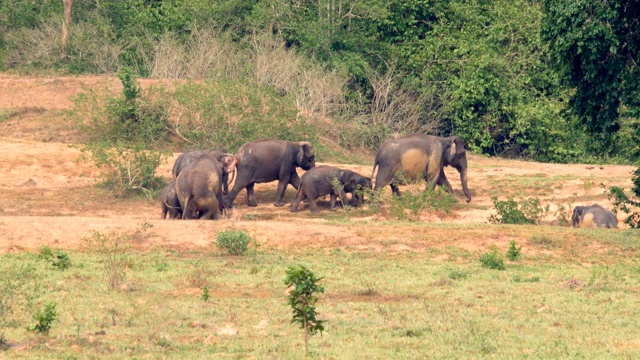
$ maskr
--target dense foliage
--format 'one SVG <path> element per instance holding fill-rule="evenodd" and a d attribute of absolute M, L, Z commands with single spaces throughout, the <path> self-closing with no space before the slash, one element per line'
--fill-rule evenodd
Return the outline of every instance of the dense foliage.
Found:
<path fill-rule="evenodd" d="M 303 113 L 319 113 L 345 125 L 340 133 L 332 133 L 344 146 L 363 145 L 374 149 L 392 133 L 427 132 L 443 135 L 460 134 L 468 143 L 471 150 L 490 154 L 559 162 L 586 161 L 609 156 L 632 162 L 640 153 L 638 116 L 640 105 L 637 58 L 640 44 L 636 25 L 640 13 L 638 1 L 588 1 L 546 0 L 541 3 L 519 0 L 454 0 L 445 2 L 432 0 L 264 0 L 145 0 L 75 1 L 70 42 L 64 48 L 60 41 L 62 0 L 10 0 L 0 3 L 0 70 L 17 69 L 24 71 L 43 69 L 75 73 L 120 73 L 123 67 L 132 68 L 138 76 L 198 78 L 224 80 L 229 89 L 268 86 Z M 333 76 L 330 80 L 309 84 L 310 79 L 328 79 Z"/>
<path fill-rule="evenodd" d="M 640 18 L 640 1 L 635 0 L 581 1 L 555 0 L 543 0 L 546 15 L 542 27 L 542 32 L 550 47 L 552 57 L 568 85 L 575 90 L 570 102 L 571 109 L 579 116 L 587 131 L 593 135 L 595 141 L 589 143 L 594 150 L 608 152 L 616 151 L 615 134 L 621 127 L 620 115 L 629 116 L 637 118 L 640 114 L 640 84 L 638 60 L 640 55 L 640 34 L 637 29 Z M 636 123 L 636 136 L 638 128 Z"/>

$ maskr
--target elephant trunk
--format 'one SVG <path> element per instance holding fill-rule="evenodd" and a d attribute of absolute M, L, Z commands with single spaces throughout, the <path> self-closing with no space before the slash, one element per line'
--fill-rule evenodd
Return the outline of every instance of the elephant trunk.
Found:
<path fill-rule="evenodd" d="M 467 184 L 467 165 L 466 156 L 460 163 L 459 167 L 457 167 L 458 172 L 459 170 L 460 175 L 461 183 L 463 190 L 463 191 L 467 198 L 467 203 L 471 202 L 472 198 L 472 197 Z"/>

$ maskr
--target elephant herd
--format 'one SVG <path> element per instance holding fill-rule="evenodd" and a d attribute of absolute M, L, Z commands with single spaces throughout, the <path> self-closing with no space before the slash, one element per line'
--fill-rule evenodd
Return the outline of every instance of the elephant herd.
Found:
<path fill-rule="evenodd" d="M 278 181 L 274 205 L 280 207 L 285 205 L 283 201 L 286 188 L 290 184 L 298 191 L 290 207 L 291 212 L 297 212 L 300 202 L 308 200 L 311 211 L 318 211 L 316 198 L 330 195 L 330 209 L 335 211 L 337 198 L 346 203 L 346 193 L 351 195 L 350 205 L 357 206 L 363 202 L 363 189 L 373 189 L 374 193 L 389 185 L 394 195 L 400 195 L 398 185 L 410 180 L 424 179 L 432 191 L 438 184 L 448 192 L 452 193 L 452 188 L 444 172 L 444 166 L 454 167 L 460 175 L 461 186 L 468 204 L 472 199 L 467 183 L 467 161 L 464 141 L 459 136 L 445 137 L 417 134 L 385 140 L 376 153 L 371 177 L 366 177 L 349 170 L 330 166 L 316 166 L 314 149 L 311 143 L 306 141 L 294 142 L 276 139 L 263 139 L 243 144 L 235 155 L 227 153 L 224 149 L 198 150 L 183 153 L 176 159 L 172 171 L 173 181 L 163 191 L 161 196 L 162 218 L 181 219 L 215 219 L 228 208 L 232 208 L 234 200 L 242 189 L 247 190 L 247 206 L 258 206 L 254 193 L 254 184 Z M 572 217 L 573 226 L 617 227 L 617 222 L 614 214 L 598 205 L 575 207 Z M 229 176 L 236 177 L 232 189 L 228 190 Z M 297 172 L 298 166 L 306 171 L 301 177 Z M 372 179 L 378 169 L 374 185 Z"/>

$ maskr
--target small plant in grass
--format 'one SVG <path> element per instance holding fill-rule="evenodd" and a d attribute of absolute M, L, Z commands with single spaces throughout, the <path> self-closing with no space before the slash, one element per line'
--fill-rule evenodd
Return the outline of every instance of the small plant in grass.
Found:
<path fill-rule="evenodd" d="M 521 252 L 522 246 L 518 247 L 517 248 L 515 240 L 511 240 L 510 243 L 509 249 L 508 249 L 506 254 L 506 258 L 511 261 L 516 261 L 520 259 L 522 255 Z"/>
<path fill-rule="evenodd" d="M 202 300 L 206 302 L 210 299 L 210 296 L 209 289 L 206 285 L 203 290 Z"/>
<path fill-rule="evenodd" d="M 480 256 L 480 260 L 481 266 L 486 268 L 500 270 L 505 270 L 505 266 L 504 261 L 499 254 L 499 250 L 495 244 L 489 245 L 489 251 L 485 253 Z"/>
<path fill-rule="evenodd" d="M 49 246 L 45 245 L 40 248 L 40 252 L 39 257 L 48 262 L 55 268 L 61 270 L 68 269 L 71 265 L 71 261 L 67 253 L 60 251 L 54 252 Z"/>
<path fill-rule="evenodd" d="M 409 188 L 402 192 L 401 196 L 380 194 L 372 196 L 373 210 L 380 209 L 385 213 L 392 218 L 403 221 L 417 221 L 425 211 L 429 210 L 442 211 L 448 214 L 459 201 L 451 194 L 446 192 L 439 187 L 433 190 L 422 190 L 419 183 L 409 184 Z"/>
<path fill-rule="evenodd" d="M 538 224 L 544 215 L 549 212 L 549 205 L 542 207 L 540 201 L 537 197 L 533 197 L 526 199 L 521 199 L 519 202 L 510 197 L 504 201 L 499 201 L 495 196 L 491 198 L 497 214 L 492 214 L 489 218 L 489 222 L 496 224 Z"/>
<path fill-rule="evenodd" d="M 27 329 L 28 330 L 47 335 L 52 327 L 53 322 L 57 320 L 58 315 L 56 309 L 56 304 L 52 302 L 48 302 L 43 309 L 38 311 L 34 314 L 33 319 L 37 323 L 32 327 Z"/>
<path fill-rule="evenodd" d="M 125 234 L 113 233 L 105 235 L 94 230 L 91 236 L 83 239 L 89 248 L 97 252 L 103 265 L 103 270 L 107 278 L 108 285 L 111 290 L 116 290 L 123 282 L 126 276 L 126 271 L 130 263 L 130 247 L 128 244 L 131 240 L 130 236 Z"/>
<path fill-rule="evenodd" d="M 254 239 L 247 233 L 245 231 L 233 229 L 228 230 L 220 231 L 217 235 L 217 245 L 219 248 L 224 249 L 231 255 L 244 255 L 248 250 L 248 246 Z"/>
<path fill-rule="evenodd" d="M 318 278 L 314 273 L 301 265 L 298 266 L 289 268 L 286 272 L 285 285 L 289 287 L 288 303 L 293 310 L 293 317 L 290 323 L 297 323 L 304 332 L 305 349 L 305 353 L 308 354 L 308 341 L 311 335 L 315 335 L 318 331 L 322 332 L 324 329 L 323 322 L 325 321 L 317 319 L 316 310 L 316 304 L 318 299 L 315 294 L 324 292 L 324 287 L 317 284 L 323 278 Z"/>
<path fill-rule="evenodd" d="M 453 269 L 448 275 L 448 277 L 453 280 L 458 280 L 465 279 L 468 277 L 469 273 L 466 271 L 458 269 Z"/>

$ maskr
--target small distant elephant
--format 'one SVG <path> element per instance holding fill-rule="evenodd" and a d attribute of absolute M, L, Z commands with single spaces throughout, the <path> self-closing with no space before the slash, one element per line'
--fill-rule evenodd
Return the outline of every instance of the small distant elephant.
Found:
<path fill-rule="evenodd" d="M 467 198 L 467 203 L 471 201 L 472 197 L 467 185 L 467 160 L 464 142 L 460 136 L 454 136 L 446 138 L 419 134 L 413 134 L 398 138 L 385 140 L 377 152 L 373 168 L 372 179 L 377 166 L 378 168 L 374 191 L 381 189 L 389 184 L 394 194 L 400 196 L 398 185 L 406 180 L 416 180 L 422 178 L 426 180 L 428 189 L 433 190 L 436 185 L 442 185 L 447 192 L 452 193 L 452 188 L 444 172 L 444 166 L 452 166 L 459 172 L 463 191 Z"/>
<path fill-rule="evenodd" d="M 292 203 L 290 208 L 291 212 L 296 212 L 300 202 L 309 198 L 312 213 L 318 211 L 318 208 L 315 200 L 321 196 L 330 195 L 330 211 L 336 211 L 336 200 L 338 196 L 344 204 L 346 201 L 346 193 L 350 193 L 352 198 L 351 203 L 352 206 L 359 206 L 363 201 L 363 190 L 372 188 L 372 184 L 371 179 L 360 175 L 350 170 L 342 169 L 330 166 L 318 166 L 309 170 L 302 175 L 299 188 L 295 199 Z"/>
<path fill-rule="evenodd" d="M 219 148 L 217 149 L 193 150 L 182 153 L 175 161 L 172 170 L 173 181 L 175 181 L 180 172 L 187 166 L 192 163 L 197 159 L 204 155 L 213 157 L 223 165 L 223 170 L 225 165 L 224 160 L 230 161 L 225 156 L 229 155 L 224 148 Z M 222 177 L 223 192 L 226 196 L 228 192 L 228 183 L 234 180 L 229 181 L 229 174 L 225 170 Z"/>
<path fill-rule="evenodd" d="M 311 143 L 305 141 L 297 142 L 286 141 L 277 139 L 263 139 L 244 144 L 238 151 L 237 156 L 238 162 L 236 180 L 232 189 L 225 199 L 225 206 L 231 208 L 236 197 L 242 189 L 247 188 L 247 205 L 253 207 L 258 205 L 254 195 L 254 184 L 278 180 L 276 195 L 275 206 L 284 206 L 283 198 L 288 184 L 292 184 L 297 191 L 299 187 L 300 179 L 296 171 L 297 166 L 307 171 L 315 166 L 315 154 Z"/>
<path fill-rule="evenodd" d="M 577 206 L 573 209 L 572 220 L 573 227 L 579 227 L 586 228 L 590 227 L 605 228 L 617 228 L 617 219 L 615 214 L 599 205 L 595 204 L 588 206 Z"/>
<path fill-rule="evenodd" d="M 161 195 L 162 211 L 162 219 L 166 219 L 168 214 L 170 219 L 178 219 L 182 218 L 182 209 L 176 191 L 175 182 L 172 182 L 164 188 Z"/>
<path fill-rule="evenodd" d="M 233 172 L 236 165 L 237 159 L 232 155 L 228 155 L 222 159 L 225 166 L 213 157 L 207 156 L 202 156 L 186 167 L 178 174 L 176 181 L 176 191 L 183 213 L 182 219 L 190 219 L 194 218 L 205 219 L 217 219 L 220 212 L 224 214 L 222 187 L 222 178 L 225 171 L 228 173 Z"/>

